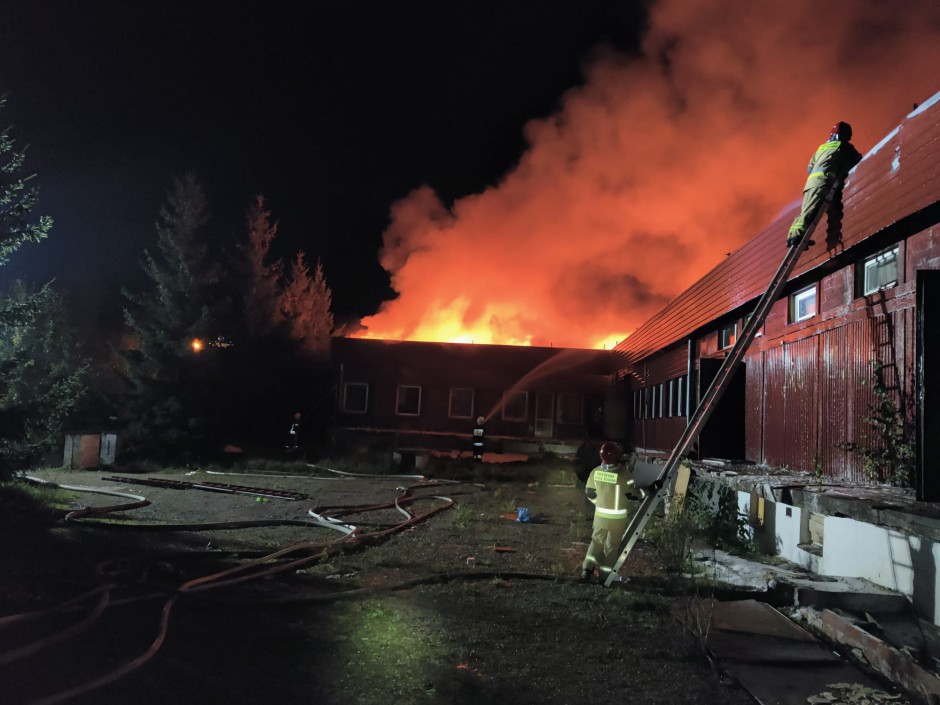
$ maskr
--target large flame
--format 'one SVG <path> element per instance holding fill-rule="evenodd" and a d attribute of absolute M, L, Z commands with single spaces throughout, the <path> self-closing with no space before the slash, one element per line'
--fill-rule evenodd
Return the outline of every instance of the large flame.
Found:
<path fill-rule="evenodd" d="M 932 0 L 836 0 L 821 4 L 805 0 L 770 4 L 716 0 L 657 0 L 639 59 L 599 50 L 587 66 L 585 85 L 567 92 L 556 115 L 526 124 L 527 152 L 497 186 L 444 205 L 429 186 L 421 186 L 393 206 L 380 257 L 399 296 L 362 321 L 364 336 L 397 339 L 609 348 L 800 197 L 807 158 L 837 120 L 853 123 L 856 144 L 864 153 L 913 108 L 940 88 L 940 4 Z"/>

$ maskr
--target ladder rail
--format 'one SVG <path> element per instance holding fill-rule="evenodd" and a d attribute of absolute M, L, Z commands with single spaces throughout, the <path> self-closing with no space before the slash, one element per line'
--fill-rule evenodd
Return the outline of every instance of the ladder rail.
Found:
<path fill-rule="evenodd" d="M 795 266 L 821 219 L 823 213 L 827 212 L 840 183 L 837 179 L 830 188 L 798 243 L 789 249 L 745 326 L 696 408 L 658 477 L 652 485 L 654 489 L 643 501 L 628 526 L 621 541 L 621 554 L 605 581 L 607 588 L 619 579 L 619 571 L 661 501 L 689 448 L 695 441 L 717 405 L 738 365 L 742 360 L 788 280 Z"/>

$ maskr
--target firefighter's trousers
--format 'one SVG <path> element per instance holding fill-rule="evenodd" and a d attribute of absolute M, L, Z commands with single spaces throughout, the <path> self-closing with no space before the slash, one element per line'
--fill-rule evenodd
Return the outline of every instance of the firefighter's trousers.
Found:
<path fill-rule="evenodd" d="M 595 515 L 592 532 L 592 536 L 581 568 L 590 571 L 597 567 L 603 572 L 610 572 L 619 557 L 620 551 L 620 544 L 628 524 L 628 517 L 612 519 Z"/>
<path fill-rule="evenodd" d="M 807 223 L 811 221 L 824 200 L 828 189 L 828 184 L 823 184 L 816 187 L 812 187 L 804 190 L 801 212 L 795 219 L 790 227 L 788 234 L 788 240 L 798 239 L 804 235 Z"/>

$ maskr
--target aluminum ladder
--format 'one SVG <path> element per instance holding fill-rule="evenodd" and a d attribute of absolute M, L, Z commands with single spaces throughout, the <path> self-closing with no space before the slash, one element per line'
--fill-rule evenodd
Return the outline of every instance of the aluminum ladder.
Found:
<path fill-rule="evenodd" d="M 621 541 L 622 550 L 621 554 L 604 582 L 605 588 L 622 579 L 619 571 L 666 493 L 670 491 L 684 456 L 698 436 L 731 381 L 733 373 L 749 348 L 757 332 L 763 324 L 772 306 L 777 300 L 824 213 L 828 212 L 835 193 L 841 185 L 841 180 L 836 180 L 831 187 L 807 226 L 803 236 L 795 246 L 789 248 L 785 257 L 728 355 L 724 360 L 718 372 L 690 418 L 684 431 L 669 457 L 657 479 L 650 486 L 651 490 L 641 504 L 627 528 Z"/>

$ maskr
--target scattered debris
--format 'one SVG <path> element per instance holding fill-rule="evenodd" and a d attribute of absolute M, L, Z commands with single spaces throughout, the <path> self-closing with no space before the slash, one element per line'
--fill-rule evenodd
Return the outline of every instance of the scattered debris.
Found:
<path fill-rule="evenodd" d="M 806 702 L 812 705 L 880 705 L 884 703 L 892 703 L 898 705 L 908 705 L 908 701 L 903 699 L 900 694 L 892 695 L 887 692 L 864 686 L 858 683 L 833 683 L 826 686 L 833 691 L 825 691 L 819 694 L 808 697 Z"/>
<path fill-rule="evenodd" d="M 332 580 L 353 577 L 358 573 L 355 571 L 351 572 L 345 573 L 337 573 L 325 576 L 327 580 Z"/>

